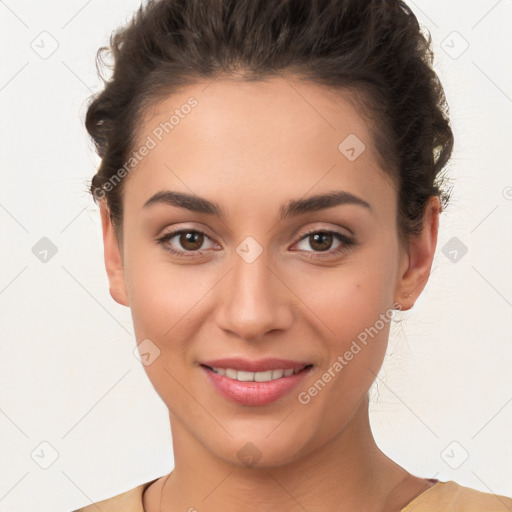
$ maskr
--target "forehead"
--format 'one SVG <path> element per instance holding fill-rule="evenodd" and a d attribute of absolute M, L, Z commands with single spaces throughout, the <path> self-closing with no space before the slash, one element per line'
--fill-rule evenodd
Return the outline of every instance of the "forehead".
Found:
<path fill-rule="evenodd" d="M 315 193 L 334 188 L 343 188 L 371 199 L 377 199 L 386 187 L 392 187 L 390 179 L 379 166 L 368 122 L 357 110 L 349 96 L 320 86 L 290 78 L 273 78 L 266 81 L 249 82 L 230 79 L 217 79 L 188 86 L 169 96 L 148 111 L 141 122 L 136 150 L 145 145 L 152 148 L 139 161 L 129 177 L 124 197 L 140 206 L 152 194 L 161 189 L 173 188 L 220 200 L 229 189 L 248 194 L 266 190 L 267 195 L 296 197 L 305 195 L 310 190 Z"/>

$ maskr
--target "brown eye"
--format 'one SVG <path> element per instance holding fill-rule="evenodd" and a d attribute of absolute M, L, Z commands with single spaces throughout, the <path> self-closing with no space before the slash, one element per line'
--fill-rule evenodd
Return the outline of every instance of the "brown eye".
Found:
<path fill-rule="evenodd" d="M 332 246 L 333 238 L 332 234 L 324 232 L 320 232 L 309 235 L 310 245 L 314 250 L 321 251 L 325 251 L 327 250 Z"/>
<path fill-rule="evenodd" d="M 158 244 L 162 245 L 164 249 L 178 256 L 198 256 L 202 254 L 203 250 L 214 248 L 216 245 L 209 236 L 201 231 L 193 229 L 181 229 L 166 234 L 155 240 Z"/>
<path fill-rule="evenodd" d="M 323 256 L 327 257 L 340 255 L 356 245 L 355 241 L 347 236 L 335 231 L 321 230 L 317 230 L 305 234 L 299 241 L 297 245 L 299 249 L 308 257 L 317 257 L 319 258 Z"/>
<path fill-rule="evenodd" d="M 186 250 L 191 251 L 199 250 L 203 244 L 204 240 L 204 236 L 203 233 L 192 231 L 182 232 L 179 237 L 179 242 L 181 246 Z"/>

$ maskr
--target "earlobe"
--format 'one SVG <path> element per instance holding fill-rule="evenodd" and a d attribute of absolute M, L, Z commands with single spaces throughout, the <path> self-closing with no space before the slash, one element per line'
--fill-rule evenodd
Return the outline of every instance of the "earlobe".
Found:
<path fill-rule="evenodd" d="M 404 258 L 404 264 L 401 265 L 398 285 L 396 290 L 395 301 L 402 305 L 401 310 L 407 310 L 411 308 L 425 287 L 431 272 L 431 268 L 436 248 L 439 225 L 439 215 L 441 212 L 441 206 L 438 196 L 431 196 L 425 210 L 424 220 L 422 233 L 418 236 L 409 238 L 409 249 L 408 254 Z"/>
<path fill-rule="evenodd" d="M 129 306 L 128 296 L 127 296 L 122 255 L 110 216 L 108 207 L 103 200 L 100 205 L 100 210 L 102 225 L 104 249 L 104 257 L 105 265 L 109 282 L 109 288 L 112 298 L 118 303 L 125 306 Z"/>

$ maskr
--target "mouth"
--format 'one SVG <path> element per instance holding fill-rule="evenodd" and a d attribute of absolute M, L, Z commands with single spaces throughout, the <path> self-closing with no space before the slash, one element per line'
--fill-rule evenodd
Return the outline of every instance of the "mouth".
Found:
<path fill-rule="evenodd" d="M 248 406 L 261 406 L 269 404 L 290 395 L 291 391 L 299 385 L 313 369 L 313 364 L 309 363 L 272 359 L 258 362 L 233 358 L 229 359 L 204 362 L 200 366 L 208 382 L 219 395 L 230 402 Z"/>
<path fill-rule="evenodd" d="M 202 364 L 202 366 L 216 374 L 224 376 L 230 379 L 242 382 L 267 382 L 277 380 L 297 374 L 313 366 L 312 364 L 307 364 L 299 368 L 279 368 L 270 370 L 254 372 L 253 371 L 239 370 L 234 368 L 212 367 Z"/>

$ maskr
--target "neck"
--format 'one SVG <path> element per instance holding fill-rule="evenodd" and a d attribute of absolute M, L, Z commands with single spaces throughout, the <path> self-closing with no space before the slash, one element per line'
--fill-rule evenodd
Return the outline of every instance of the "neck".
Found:
<path fill-rule="evenodd" d="M 277 466 L 261 468 L 236 465 L 213 456 L 174 416 L 170 415 L 173 437 L 175 466 L 163 489 L 162 500 L 162 512 L 172 512 L 180 510 L 222 510 L 226 512 L 234 512 L 242 509 L 246 512 L 268 512 L 283 509 L 291 512 L 317 509 L 341 512 L 359 510 L 380 512 L 386 509 L 384 503 L 389 502 L 391 493 L 409 474 L 380 451 L 374 440 L 369 423 L 367 397 L 365 397 L 344 429 L 318 449 L 292 462 Z"/>

